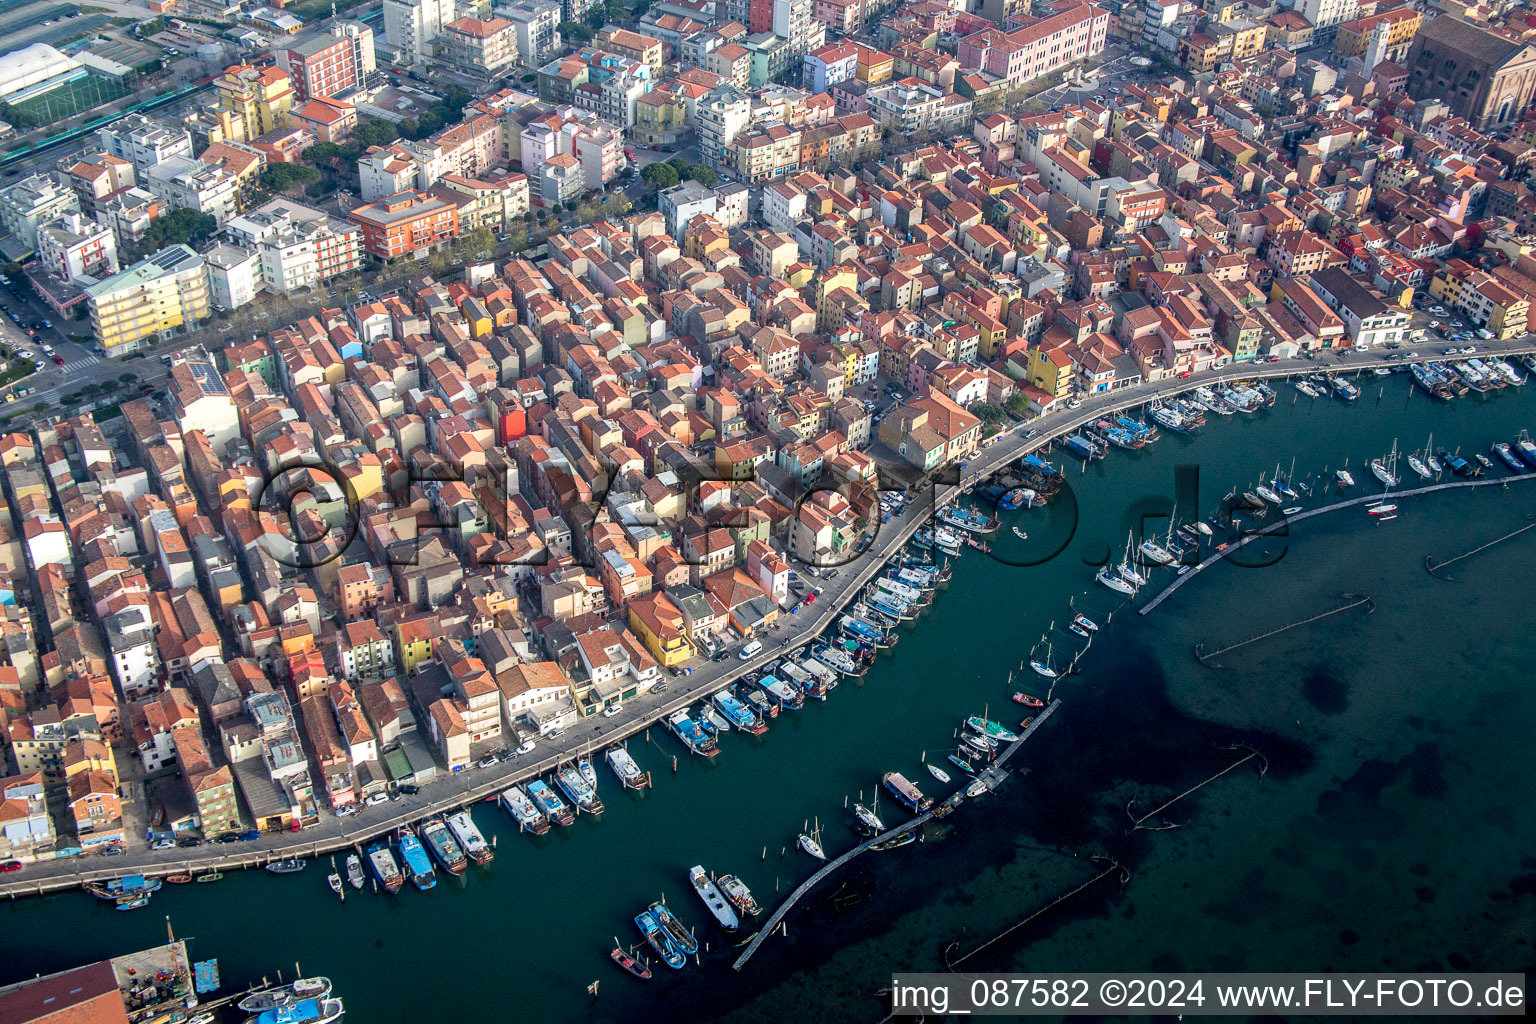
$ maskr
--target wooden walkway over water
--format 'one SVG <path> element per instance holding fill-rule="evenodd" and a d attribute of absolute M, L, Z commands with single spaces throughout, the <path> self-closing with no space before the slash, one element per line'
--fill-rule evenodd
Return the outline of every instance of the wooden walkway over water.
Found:
<path fill-rule="evenodd" d="M 912 831 L 933 819 L 933 811 L 927 811 L 895 827 L 868 839 L 826 864 L 798 887 L 785 899 L 753 937 L 746 948 L 733 964 L 733 970 L 740 971 L 767 937 L 778 927 L 790 909 L 819 883 L 872 847 Z M 1039 713 L 1016 741 L 1008 744 L 993 764 L 992 768 L 1000 768 L 1061 705 L 1060 699 L 1056 699 Z"/>
<path fill-rule="evenodd" d="M 1262 530 L 1247 534 L 1222 550 L 1213 552 L 1187 573 L 1177 577 L 1169 586 L 1138 611 L 1142 615 L 1148 615 L 1186 582 L 1193 579 L 1203 570 L 1240 550 L 1248 543 L 1276 535 L 1279 531 L 1299 522 L 1344 508 L 1380 501 L 1384 496 L 1380 493 L 1370 493 L 1303 512 L 1271 525 Z M 1493 486 L 1502 486 L 1528 480 L 1536 480 L 1536 474 L 1521 474 L 1488 479 L 1458 480 L 1428 485 L 1407 490 L 1388 492 L 1387 497 L 1393 501 L 1453 489 L 1468 489 Z"/>

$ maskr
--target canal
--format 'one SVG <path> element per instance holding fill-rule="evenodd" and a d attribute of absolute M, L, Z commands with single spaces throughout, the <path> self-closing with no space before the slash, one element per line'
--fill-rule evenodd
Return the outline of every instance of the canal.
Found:
<path fill-rule="evenodd" d="M 1249 546 L 1255 567 L 1214 566 L 1144 619 L 1092 582 L 1093 568 L 1143 525 L 1160 533 L 1176 496 L 1181 517 L 1210 514 L 1223 494 L 1295 461 L 1297 479 L 1364 460 L 1427 440 L 1471 451 L 1514 436 L 1535 418 L 1532 399 L 1513 391 L 1436 406 L 1394 375 L 1353 405 L 1299 398 L 1285 385 L 1278 406 L 1254 417 L 1214 420 L 1201 432 L 1069 471 L 1070 488 L 1048 509 L 1006 514 L 991 557 L 967 550 L 946 590 L 864 679 L 777 721 L 763 738 L 727 735 L 714 762 L 692 760 L 656 729 L 629 747 L 657 784 L 645 794 L 623 793 L 601 766 L 606 813 L 536 840 L 520 836 L 494 805 L 474 808 L 482 829 L 497 836 L 496 862 L 425 894 L 333 896 L 319 864 L 298 875 L 232 874 L 215 884 L 166 888 L 146 910 L 123 915 L 77 892 L 20 900 L 4 908 L 4 982 L 163 941 L 166 916 L 199 957 L 218 956 L 227 982 L 295 969 L 331 975 L 353 1021 L 506 1020 L 515 1012 L 557 1021 L 638 1019 L 664 1013 L 743 1020 L 885 1016 L 876 992 L 894 969 L 938 969 L 944 945 L 976 946 L 1099 871 L 1091 856 L 1107 853 L 1129 868 L 1130 882 L 1105 881 L 966 964 L 973 969 L 1414 969 L 1431 964 L 1500 971 L 1528 965 L 1535 827 L 1525 727 L 1536 707 L 1528 682 L 1533 532 L 1458 565 L 1454 583 L 1424 573 L 1424 555 L 1447 558 L 1520 526 L 1536 497 L 1532 488 L 1485 488 L 1409 499 L 1391 524 L 1349 509 L 1299 525 L 1292 536 Z M 710 932 L 685 877 L 691 864 L 740 875 L 767 906 L 811 874 L 816 864 L 795 849 L 795 835 L 809 824 L 834 856 L 858 841 L 844 820 L 844 801 L 873 798 L 881 773 L 897 770 L 937 793 L 920 760 L 941 763 L 965 714 L 1018 720 L 1007 677 L 1045 696 L 1022 661 L 1044 636 L 1056 663 L 1074 652 L 1069 602 L 1106 626 L 1076 675 L 1055 688 L 1064 705 L 1013 762 L 1005 788 L 926 828 L 924 842 L 861 858 L 811 896 L 739 976 L 729 969 L 735 943 Z M 632 915 L 662 894 L 710 943 L 702 964 L 640 986 L 606 961 L 611 940 L 636 941 Z M 1204 669 L 1190 654 L 1329 608 L 1345 592 L 1374 596 L 1375 614 L 1344 614 L 1245 649 L 1219 669 Z M 1239 769 L 1165 812 L 1164 831 L 1128 831 L 1127 803 L 1148 810 L 1231 763 L 1238 743 L 1263 752 L 1268 774 Z"/>

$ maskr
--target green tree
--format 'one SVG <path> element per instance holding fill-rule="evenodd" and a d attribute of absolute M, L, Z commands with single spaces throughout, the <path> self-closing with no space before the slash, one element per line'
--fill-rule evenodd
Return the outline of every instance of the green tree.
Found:
<path fill-rule="evenodd" d="M 574 21 L 562 21 L 558 27 L 562 38 L 584 44 L 591 41 L 594 35 L 592 29 L 580 22 Z"/>
<path fill-rule="evenodd" d="M 985 424 L 994 424 L 1006 419 L 1006 415 L 1002 408 L 986 403 L 977 403 L 970 407 L 970 411 L 980 419 Z"/>
<path fill-rule="evenodd" d="M 621 217 L 633 210 L 633 205 L 625 194 L 621 192 L 615 192 L 608 195 L 602 202 L 602 216 L 610 218 Z"/>
<path fill-rule="evenodd" d="M 676 186 L 680 180 L 680 175 L 674 167 L 666 163 L 655 163 L 646 167 L 641 173 L 642 179 L 660 190 L 669 189 Z"/>
<path fill-rule="evenodd" d="M 352 137 L 357 146 L 364 150 L 372 146 L 387 146 L 400 138 L 399 128 L 394 124 L 381 118 L 362 120 L 354 130 Z"/>
<path fill-rule="evenodd" d="M 686 176 L 706 186 L 714 186 L 718 180 L 718 174 L 713 170 L 702 164 L 691 164 Z"/>
<path fill-rule="evenodd" d="M 272 192 L 283 192 L 298 186 L 309 185 L 320 181 L 322 175 L 316 168 L 303 165 L 281 162 L 270 165 L 260 176 L 259 181 L 262 186 Z"/>
<path fill-rule="evenodd" d="M 347 148 L 332 142 L 321 142 L 306 148 L 302 154 L 303 161 L 308 164 L 315 165 L 344 161 L 347 154 Z"/>
<path fill-rule="evenodd" d="M 1008 398 L 1005 404 L 1008 411 L 1016 415 L 1023 415 L 1027 412 L 1029 405 L 1029 401 L 1025 395 L 1021 392 L 1017 392 Z"/>
<path fill-rule="evenodd" d="M 489 229 L 483 227 L 473 229 L 460 236 L 459 244 L 462 252 L 471 258 L 477 259 L 494 251 L 496 239 L 494 235 Z"/>
<path fill-rule="evenodd" d="M 147 254 L 172 244 L 195 244 L 213 236 L 218 228 L 217 222 L 213 216 L 191 210 L 183 209 L 173 211 L 153 222 L 145 232 L 138 248 L 139 253 Z"/>
<path fill-rule="evenodd" d="M 628 16 L 628 11 L 622 0 L 607 0 L 606 4 L 607 20 L 610 22 L 620 22 Z"/>
<path fill-rule="evenodd" d="M 526 226 L 519 222 L 515 222 L 509 228 L 507 234 L 507 243 L 512 253 L 517 254 L 528 247 L 529 238 Z"/>

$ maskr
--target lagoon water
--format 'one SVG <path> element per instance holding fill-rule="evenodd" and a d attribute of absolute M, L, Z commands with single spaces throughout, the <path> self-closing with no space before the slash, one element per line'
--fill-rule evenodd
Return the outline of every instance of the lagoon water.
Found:
<path fill-rule="evenodd" d="M 198 958 L 218 956 L 227 983 L 302 970 L 331 976 L 354 1021 L 642 1020 L 662 1015 L 735 1021 L 881 1019 L 888 1010 L 877 992 L 895 970 L 940 970 L 946 945 L 964 954 L 1102 870 L 1096 856 L 1114 857 L 1131 878 L 1107 878 L 966 962 L 974 970 L 1532 970 L 1536 913 L 1536 762 L 1532 750 L 1536 530 L 1459 563 L 1442 582 L 1424 572 L 1424 555 L 1447 558 L 1520 527 L 1536 509 L 1536 482 L 1406 499 L 1396 522 L 1373 524 L 1358 507 L 1314 519 L 1254 550 L 1273 565 L 1207 569 L 1146 618 L 1092 582 L 1092 562 L 1121 547 L 1143 512 L 1167 515 L 1177 466 L 1198 467 L 1198 500 L 1185 470 L 1180 517 L 1210 513 L 1225 492 L 1295 460 L 1297 479 L 1348 463 L 1366 483 L 1365 460 L 1428 439 L 1471 453 L 1536 423 L 1536 401 L 1514 390 L 1435 406 L 1396 376 L 1367 380 L 1358 406 L 1299 398 L 1285 385 L 1277 407 L 1251 418 L 1213 419 L 1201 432 L 1071 471 L 1072 495 L 1041 511 L 1007 513 L 993 559 L 968 550 L 949 585 L 859 685 L 845 681 L 825 703 L 781 716 L 761 739 L 727 735 L 715 764 L 693 762 L 659 730 L 629 747 L 658 783 L 644 795 L 624 793 L 600 765 L 607 813 L 533 841 L 491 804 L 473 809 L 482 829 L 498 834 L 496 862 L 425 894 L 333 896 L 318 864 L 298 876 L 230 875 L 215 885 L 166 888 L 147 910 L 122 915 L 78 892 L 16 901 L 0 910 L 0 983 L 163 942 L 167 916 Z M 854 844 L 843 801 L 873 798 L 882 772 L 899 769 L 930 793 L 941 792 L 919 761 L 941 762 L 963 715 L 981 713 L 1017 724 L 1011 689 L 1044 690 L 1021 661 L 1053 624 L 1051 656 L 1062 664 L 1081 643 L 1065 630 L 1070 601 L 1105 626 L 1075 675 L 1055 687 L 1064 706 L 1010 763 L 1020 771 L 1001 789 L 928 828 L 923 843 L 859 859 L 808 899 L 740 975 L 730 971 L 733 943 L 710 931 L 685 878 L 690 865 L 741 875 L 766 907 L 813 871 L 793 839 L 809 821 L 833 855 Z M 660 894 L 710 942 L 703 964 L 641 986 L 606 961 L 612 938 L 636 942 L 632 916 Z M 1211 669 L 1191 655 L 1336 606 L 1343 593 L 1371 595 L 1376 611 L 1353 610 L 1228 653 Z M 1263 755 L 1206 786 L 1148 822 L 1176 828 L 1129 831 L 1128 803 L 1139 816 L 1229 765 L 1251 748 Z M 1064 543 L 1062 553 L 1038 566 L 1021 563 Z M 888 822 L 902 812 L 882 798 Z"/>

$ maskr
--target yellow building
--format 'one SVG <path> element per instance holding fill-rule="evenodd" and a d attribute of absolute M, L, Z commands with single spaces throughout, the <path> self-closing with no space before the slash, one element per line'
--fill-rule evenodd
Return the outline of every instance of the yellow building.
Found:
<path fill-rule="evenodd" d="M 632 130 L 638 141 L 648 144 L 665 144 L 675 142 L 686 131 L 687 105 L 672 94 L 661 90 L 652 90 L 637 99 L 635 109 L 635 124 Z"/>
<path fill-rule="evenodd" d="M 1227 27 L 1234 31 L 1232 47 L 1232 60 L 1240 59 L 1255 55 L 1264 50 L 1267 34 L 1267 28 L 1264 24 L 1251 22 L 1241 19 L 1228 22 Z"/>
<path fill-rule="evenodd" d="M 1339 26 L 1334 46 L 1341 56 L 1364 56 L 1378 27 L 1384 23 L 1390 26 L 1383 55 L 1387 60 L 1400 61 L 1405 59 L 1412 42 L 1422 24 L 1421 12 L 1405 6 L 1346 22 Z"/>
<path fill-rule="evenodd" d="M 93 334 L 110 356 L 122 356 L 139 350 L 141 341 L 148 339 L 151 344 L 173 331 L 190 326 L 210 316 L 209 291 L 206 266 L 202 258 L 186 244 L 171 245 L 85 290 Z"/>
<path fill-rule="evenodd" d="M 1071 360 L 1064 351 L 1058 348 L 1035 347 L 1029 350 L 1026 370 L 1028 382 L 1059 399 L 1069 393 L 1072 371 Z"/>
<path fill-rule="evenodd" d="M 236 141 L 249 141 L 270 131 L 287 129 L 290 125 L 290 116 L 294 95 L 291 80 L 287 72 L 277 67 L 255 67 L 247 64 L 229 67 L 214 83 L 218 93 L 218 109 L 230 113 L 232 121 L 240 121 L 244 130 L 232 138 Z"/>
<path fill-rule="evenodd" d="M 870 85 L 880 84 L 888 81 L 892 78 L 894 70 L 894 57 L 881 51 L 853 43 L 857 49 L 856 66 L 856 78 Z"/>
<path fill-rule="evenodd" d="M 658 663 L 667 668 L 680 664 L 695 656 L 694 647 L 684 631 L 681 612 L 666 594 L 656 593 L 630 601 L 628 608 L 628 625 Z"/>
<path fill-rule="evenodd" d="M 406 675 L 414 674 L 418 666 L 430 661 L 433 655 L 432 630 L 436 624 L 434 619 L 418 619 L 395 624 L 394 633 L 397 664 Z"/>
<path fill-rule="evenodd" d="M 1525 333 L 1530 308 L 1528 300 L 1507 287 L 1492 276 L 1461 260 L 1451 260 L 1432 278 L 1429 289 L 1431 295 L 1458 310 L 1474 322 L 1483 326 L 1499 340 L 1508 340 Z"/>
<path fill-rule="evenodd" d="M 838 288 L 846 288 L 856 291 L 858 280 L 857 275 L 853 267 L 847 264 L 841 264 L 830 267 L 820 280 L 816 282 L 816 308 L 819 324 L 830 314 L 830 297 Z"/>
<path fill-rule="evenodd" d="M 757 131 L 743 134 L 735 143 L 734 163 L 742 181 L 756 183 L 782 176 L 798 168 L 802 133 L 781 123 L 772 123 Z"/>

